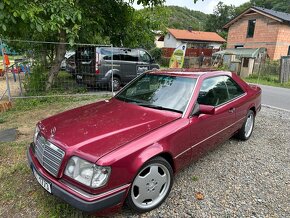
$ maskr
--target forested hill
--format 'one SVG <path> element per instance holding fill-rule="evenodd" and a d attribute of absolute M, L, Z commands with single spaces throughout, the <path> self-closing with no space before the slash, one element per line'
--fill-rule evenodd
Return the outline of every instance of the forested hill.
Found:
<path fill-rule="evenodd" d="M 168 21 L 168 25 L 167 23 L 168 28 L 185 29 L 186 29 L 190 26 L 193 27 L 193 30 L 203 30 L 205 26 L 205 24 L 208 15 L 202 12 L 198 11 L 191 10 L 187 8 L 183 7 L 173 6 L 166 6 L 167 9 L 170 14 Z"/>

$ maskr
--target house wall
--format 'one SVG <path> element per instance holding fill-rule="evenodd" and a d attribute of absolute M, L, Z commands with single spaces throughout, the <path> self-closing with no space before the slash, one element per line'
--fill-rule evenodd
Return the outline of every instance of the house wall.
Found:
<path fill-rule="evenodd" d="M 223 43 L 209 43 L 208 46 L 213 48 L 214 49 L 220 49 L 220 47 L 221 47 Z"/>
<path fill-rule="evenodd" d="M 181 44 L 181 41 L 179 41 L 169 33 L 167 33 L 164 38 L 164 47 L 167 48 L 176 48 L 177 46 Z"/>
<path fill-rule="evenodd" d="M 277 43 L 275 53 L 275 58 L 273 59 L 280 59 L 281 56 L 286 56 L 288 53 L 289 48 L 290 44 L 290 25 L 281 24 L 279 28 L 279 30 L 277 38 Z"/>
<path fill-rule="evenodd" d="M 281 23 L 263 15 L 261 15 L 256 13 L 252 15 L 245 15 L 240 19 L 236 22 L 231 25 L 229 29 L 228 35 L 227 48 L 235 48 L 236 45 L 242 45 L 246 48 L 258 48 L 262 47 L 267 48 L 267 52 L 270 58 L 274 60 L 279 59 L 281 55 L 287 55 L 289 44 L 290 46 L 290 26 L 282 24 Z M 252 19 L 256 19 L 255 31 L 253 38 L 247 38 L 248 20 Z"/>
<path fill-rule="evenodd" d="M 165 35 L 164 40 L 164 47 L 167 48 L 175 48 L 185 42 L 181 40 L 177 40 L 174 36 L 169 33 Z M 213 47 L 213 49 L 220 49 L 223 43 L 213 42 L 202 42 L 190 41 L 188 46 L 199 47 L 202 43 L 204 46 L 204 44 L 208 47 Z M 194 45 L 196 45 L 196 46 L 192 46 Z"/>
<path fill-rule="evenodd" d="M 163 48 L 164 46 L 164 41 L 158 41 L 160 37 L 161 36 L 156 36 L 155 39 L 155 44 L 157 48 Z"/>

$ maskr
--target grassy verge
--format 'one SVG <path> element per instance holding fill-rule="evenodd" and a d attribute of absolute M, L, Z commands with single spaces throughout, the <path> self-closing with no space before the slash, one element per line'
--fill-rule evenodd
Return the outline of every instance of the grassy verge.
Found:
<path fill-rule="evenodd" d="M 290 88 L 290 81 L 287 83 L 283 83 L 283 84 L 279 82 L 279 80 L 278 76 L 273 75 L 263 76 L 258 77 L 258 75 L 251 75 L 243 80 L 247 81 L 249 83 L 253 83 L 265 85 L 273 86 L 277 87 Z"/>
<path fill-rule="evenodd" d="M 49 194 L 43 189 L 42 189 L 33 176 L 27 164 L 26 150 L 31 141 L 36 122 L 44 118 L 63 111 L 99 100 L 103 97 L 89 96 L 83 96 L 81 97 L 60 97 L 50 98 L 28 99 L 19 99 L 13 102 L 13 108 L 6 112 L 0 114 L 0 129 L 17 128 L 18 132 L 18 138 L 15 142 L 0 143 L 0 203 L 0 217 L 86 217 L 88 216 L 73 208 L 68 204 Z"/>

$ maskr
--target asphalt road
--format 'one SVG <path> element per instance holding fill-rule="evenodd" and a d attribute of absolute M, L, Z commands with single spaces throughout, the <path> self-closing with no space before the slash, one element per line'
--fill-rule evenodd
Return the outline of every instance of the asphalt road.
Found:
<path fill-rule="evenodd" d="M 267 86 L 263 85 L 259 85 L 262 89 L 262 104 L 266 105 L 283 109 L 288 110 L 290 111 L 290 89 L 277 87 Z"/>

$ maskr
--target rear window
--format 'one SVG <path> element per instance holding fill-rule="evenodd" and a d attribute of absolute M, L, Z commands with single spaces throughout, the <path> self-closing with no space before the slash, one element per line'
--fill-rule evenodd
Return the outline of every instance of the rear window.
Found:
<path fill-rule="evenodd" d="M 95 59 L 95 48 L 93 47 L 79 47 L 77 50 L 76 55 L 76 59 L 78 60 L 85 61 L 89 61 Z"/>

